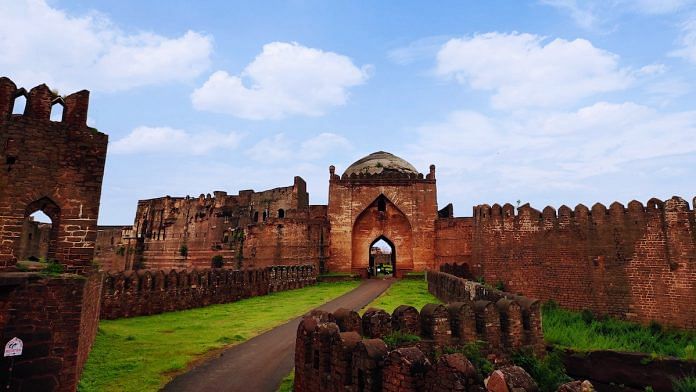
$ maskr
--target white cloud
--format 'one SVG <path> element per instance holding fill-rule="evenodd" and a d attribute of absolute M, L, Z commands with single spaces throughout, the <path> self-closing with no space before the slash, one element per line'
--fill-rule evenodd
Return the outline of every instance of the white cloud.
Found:
<path fill-rule="evenodd" d="M 280 118 L 292 115 L 320 116 L 329 108 L 345 104 L 348 98 L 348 88 L 364 83 L 369 76 L 369 66 L 358 68 L 348 57 L 336 53 L 305 47 L 296 43 L 273 42 L 263 46 L 262 52 L 238 75 L 231 75 L 224 71 L 217 71 L 198 89 L 191 96 L 194 107 L 199 110 L 230 114 L 239 117 L 249 119 L 259 119 Z"/>
<path fill-rule="evenodd" d="M 17 83 L 29 88 L 43 82 L 66 93 L 85 88 L 93 90 L 110 91 L 125 90 L 141 86 L 193 79 L 209 67 L 213 39 L 201 33 L 189 31 L 178 37 L 167 37 L 148 32 L 126 33 L 103 15 L 93 12 L 87 15 L 75 16 L 50 6 L 43 0 L 0 1 L 0 11 L 3 21 L 0 25 L 0 69 Z"/>
<path fill-rule="evenodd" d="M 300 142 L 289 140 L 285 134 L 280 133 L 270 137 L 264 138 L 245 152 L 252 160 L 267 162 L 290 161 L 309 161 L 318 159 L 330 154 L 352 149 L 352 145 L 345 137 L 332 133 L 322 133 Z"/>
<path fill-rule="evenodd" d="M 417 157 L 419 165 L 437 161 L 439 169 L 462 178 L 470 178 L 473 173 L 483 176 L 480 185 L 508 189 L 528 188 L 540 183 L 547 187 L 577 188 L 585 179 L 629 169 L 634 162 L 679 155 L 696 153 L 696 144 L 692 142 L 696 130 L 696 111 L 664 113 L 649 107 L 630 102 L 620 104 L 601 102 L 573 111 L 502 116 L 492 118 L 479 113 L 466 111 L 454 112 L 444 122 L 419 126 L 417 142 L 410 147 L 411 155 Z"/>
<path fill-rule="evenodd" d="M 211 132 L 190 133 L 184 130 L 167 127 L 156 127 L 140 126 L 124 137 L 112 143 L 109 147 L 109 152 L 116 154 L 125 154 L 171 152 L 196 155 L 201 155 L 215 149 L 233 149 L 237 147 L 244 134 L 232 132 L 227 133 Z"/>
<path fill-rule="evenodd" d="M 696 64 L 696 19 L 690 19 L 682 24 L 681 29 L 680 48 L 670 53 L 673 56 L 684 58 L 690 62 Z"/>
<path fill-rule="evenodd" d="M 549 5 L 569 14 L 569 15 L 579 27 L 589 30 L 601 30 L 609 23 L 616 20 L 623 14 L 629 13 L 646 15 L 650 16 L 671 14 L 677 12 L 682 11 L 696 3 L 696 0 L 584 0 L 580 1 L 574 0 L 540 0 L 541 4 Z"/>
<path fill-rule="evenodd" d="M 533 107 L 551 107 L 572 104 L 581 99 L 597 94 L 624 89 L 632 83 L 633 77 L 629 71 L 618 67 L 618 56 L 595 47 L 588 40 L 580 39 L 569 41 L 562 39 L 546 40 L 542 37 L 531 34 L 518 34 L 487 33 L 464 38 L 450 39 L 437 54 L 437 74 L 452 78 L 477 90 L 493 91 L 491 102 L 497 109 L 511 109 Z"/>
<path fill-rule="evenodd" d="M 345 137 L 332 133 L 323 133 L 302 142 L 300 146 L 300 155 L 309 159 L 317 159 L 325 156 L 333 152 L 344 150 L 348 150 L 352 148 L 351 144 Z"/>

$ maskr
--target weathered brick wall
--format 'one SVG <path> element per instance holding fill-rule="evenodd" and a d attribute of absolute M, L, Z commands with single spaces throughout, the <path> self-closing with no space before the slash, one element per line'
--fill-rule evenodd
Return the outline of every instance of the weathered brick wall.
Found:
<path fill-rule="evenodd" d="M 471 253 L 472 239 L 474 227 L 474 222 L 473 218 L 467 217 L 459 217 L 455 218 L 438 218 L 435 225 L 435 261 L 436 267 L 445 263 L 471 263 Z"/>
<path fill-rule="evenodd" d="M 0 339 L 2 345 L 14 337 L 18 337 L 24 341 L 24 349 L 21 356 L 15 357 L 14 370 L 9 373 L 10 357 L 2 358 L 0 368 L 0 385 L 10 385 L 10 391 L 41 391 L 48 390 L 72 392 L 76 390 L 78 380 L 97 331 L 100 292 L 102 279 L 100 274 L 93 274 L 87 277 L 67 274 L 56 277 L 48 277 L 35 273 L 6 273 L 0 275 Z"/>
<path fill-rule="evenodd" d="M 401 306 L 391 315 L 379 309 L 368 310 L 362 318 L 354 311 L 341 309 L 334 313 L 315 311 L 304 318 L 298 327 L 295 350 L 295 373 L 294 390 L 300 392 L 317 391 L 423 391 L 482 390 L 483 384 L 472 364 L 462 354 L 453 354 L 436 356 L 437 348 L 461 345 L 477 341 L 485 341 L 484 353 L 503 359 L 509 351 L 518 349 L 529 344 L 536 349 L 539 345 L 537 341 L 515 345 L 506 331 L 495 325 L 490 319 L 479 325 L 477 321 L 479 317 L 485 318 L 491 311 L 479 310 L 471 300 L 448 305 L 430 304 L 425 306 L 420 313 L 411 307 Z M 380 338 L 397 331 L 421 336 L 422 341 L 390 349 Z M 508 319 L 522 325 L 521 313 L 507 313 Z M 535 339 L 540 339 L 543 346 L 543 336 L 539 337 L 529 334 Z M 499 339 L 489 339 L 498 333 Z M 466 309 L 473 311 L 467 314 Z"/>
<path fill-rule="evenodd" d="M 434 165 L 426 176 L 410 174 L 390 173 L 374 175 L 365 174 L 346 176 L 335 175 L 333 165 L 330 170 L 328 217 L 330 228 L 330 233 L 328 269 L 333 272 L 351 272 L 366 276 L 369 262 L 370 244 L 382 235 L 394 243 L 396 254 L 396 273 L 399 277 L 411 271 L 422 271 L 435 265 L 435 223 L 438 215 Z M 379 211 L 378 197 L 386 197 L 386 211 Z"/>
<path fill-rule="evenodd" d="M 591 210 L 580 204 L 573 210 L 564 206 L 557 211 L 549 207 L 540 212 L 526 205 L 519 208 L 517 215 L 511 205 L 478 206 L 474 210 L 474 226 L 471 269 L 474 276 L 482 276 L 489 283 L 502 282 L 508 290 L 547 300 L 552 299 L 571 309 L 589 309 L 595 312 L 642 322 L 657 321 L 661 323 L 691 329 L 696 328 L 696 308 L 692 305 L 696 294 L 696 233 L 694 229 L 694 213 L 684 199 L 674 197 L 664 202 L 652 198 L 645 207 L 640 202 L 632 201 L 627 208 L 615 202 L 608 209 L 600 204 L 594 205 Z"/>
<path fill-rule="evenodd" d="M 519 348 L 525 346 L 532 347 L 538 353 L 544 353 L 544 344 L 542 327 L 541 302 L 537 299 L 498 290 L 457 276 L 449 273 L 437 271 L 428 271 L 426 276 L 428 283 L 428 291 L 443 302 L 449 303 L 450 310 L 456 309 L 462 316 L 455 322 L 456 326 L 453 330 L 462 335 L 471 336 L 473 328 L 477 334 L 485 336 L 485 340 L 507 347 Z M 448 264 L 441 268 L 447 271 L 457 270 Z"/>
<path fill-rule="evenodd" d="M 144 270 L 110 273 L 105 275 L 102 296 L 101 319 L 111 319 L 148 315 L 200 307 L 215 304 L 232 302 L 245 298 L 307 286 L 316 283 L 316 269 L 312 264 L 303 266 L 276 266 L 264 268 L 244 270 L 221 269 L 181 270 Z"/>
<path fill-rule="evenodd" d="M 107 136 L 86 125 L 89 92 L 85 90 L 63 97 L 56 96 L 45 84 L 32 88 L 29 92 L 19 88 L 10 80 L 3 77 L 0 81 L 0 162 L 3 166 L 0 172 L 0 267 L 13 265 L 19 256 L 20 240 L 23 224 L 29 215 L 40 209 L 51 218 L 53 225 L 49 244 L 48 257 L 68 266 L 78 269 L 89 266 L 92 260 L 97 230 L 97 219 L 107 144 Z M 15 98 L 24 94 L 27 98 L 24 114 L 12 115 Z M 50 114 L 54 105 L 64 105 L 62 121 L 50 121 Z"/>
<path fill-rule="evenodd" d="M 225 192 L 214 192 L 214 196 L 201 194 L 198 198 L 166 197 L 139 201 L 134 224 L 135 251 L 134 260 L 135 266 L 153 269 L 186 268 L 210 268 L 213 256 L 222 256 L 226 265 L 244 268 L 264 267 L 275 264 L 299 264 L 313 263 L 318 266 L 325 251 L 325 238 L 328 232 L 325 209 L 320 206 L 309 206 L 305 180 L 296 176 L 293 185 L 259 192 L 248 190 L 240 191 L 238 195 L 229 195 Z M 181 252 L 183 246 L 187 252 Z"/>
<path fill-rule="evenodd" d="M 134 241 L 129 237 L 129 233 L 133 230 L 130 226 L 99 226 L 97 235 L 94 259 L 95 263 L 98 264 L 100 270 L 105 271 L 123 271 L 131 268 L 130 262 L 132 259 L 132 254 L 135 250 Z"/>

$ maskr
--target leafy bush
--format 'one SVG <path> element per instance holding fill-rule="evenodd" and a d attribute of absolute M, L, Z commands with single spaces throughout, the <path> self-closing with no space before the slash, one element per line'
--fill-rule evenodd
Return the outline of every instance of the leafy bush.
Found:
<path fill-rule="evenodd" d="M 505 285 L 503 281 L 498 281 L 494 286 L 494 288 L 501 291 L 505 291 Z"/>
<path fill-rule="evenodd" d="M 51 275 L 55 275 L 60 274 L 64 272 L 64 266 L 61 264 L 55 261 L 48 261 L 45 269 L 44 272 Z"/>
<path fill-rule="evenodd" d="M 407 344 L 419 342 L 421 339 L 418 335 L 407 334 L 400 331 L 395 331 L 388 335 L 383 337 L 383 340 L 389 348 L 391 350 L 400 346 Z"/>
<path fill-rule="evenodd" d="M 212 264 L 213 268 L 222 268 L 224 264 L 224 260 L 222 255 L 216 255 L 212 257 Z"/>
<path fill-rule="evenodd" d="M 551 352 L 542 359 L 538 358 L 529 351 L 524 350 L 513 353 L 512 362 L 526 370 L 537 383 L 541 392 L 554 392 L 562 384 L 572 380 L 565 372 L 565 368 L 559 355 L 555 352 Z"/>
<path fill-rule="evenodd" d="M 673 383 L 673 388 L 674 392 L 696 392 L 696 376 L 690 376 L 681 379 L 673 380 L 672 385 Z"/>
<path fill-rule="evenodd" d="M 188 256 L 188 248 L 186 244 L 180 246 L 179 252 L 181 256 L 186 257 Z"/>

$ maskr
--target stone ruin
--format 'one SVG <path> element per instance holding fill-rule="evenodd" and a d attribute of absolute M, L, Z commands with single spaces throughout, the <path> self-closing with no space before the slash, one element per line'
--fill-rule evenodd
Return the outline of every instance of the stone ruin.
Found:
<path fill-rule="evenodd" d="M 333 313 L 315 311 L 304 317 L 298 328 L 295 349 L 295 373 L 294 390 L 298 392 L 315 391 L 485 391 L 484 380 L 490 391 L 538 391 L 536 383 L 524 370 L 509 363 L 509 354 L 517 350 L 543 350 L 543 336 L 539 335 L 540 318 L 531 319 L 532 325 L 525 324 L 520 313 L 514 314 L 506 307 L 493 309 L 489 306 L 479 306 L 474 300 L 447 304 L 427 304 L 420 312 L 411 306 L 401 305 L 391 315 L 380 309 L 369 309 L 361 316 L 355 311 L 340 309 Z M 485 381 L 480 373 L 462 353 L 445 353 L 448 348 L 461 347 L 472 343 L 499 367 Z M 418 342 L 396 344 L 390 348 L 385 342 L 395 333 L 419 336 Z M 502 328 L 501 319 L 509 320 Z"/>
<path fill-rule="evenodd" d="M 86 125 L 89 93 L 84 90 L 64 97 L 59 96 L 44 84 L 27 91 L 3 76 L 0 80 L 0 164 L 4 165 L 0 173 L 0 342 L 3 346 L 11 339 L 18 336 L 24 343 L 22 355 L 3 358 L 0 362 L 0 385 L 11 391 L 74 391 L 96 334 L 98 321 L 102 282 L 92 263 L 96 237 L 101 188 L 107 145 L 107 136 Z M 17 259 L 24 257 L 22 229 L 31 226 L 30 215 L 36 211 L 42 211 L 51 218 L 51 226 L 44 241 L 46 257 L 54 262 L 54 273 L 24 271 Z M 26 99 L 24 113 L 13 114 L 15 101 L 22 96 Z M 62 105 L 62 120 L 51 121 L 51 110 Z M 61 268 L 70 273 L 57 273 Z"/>

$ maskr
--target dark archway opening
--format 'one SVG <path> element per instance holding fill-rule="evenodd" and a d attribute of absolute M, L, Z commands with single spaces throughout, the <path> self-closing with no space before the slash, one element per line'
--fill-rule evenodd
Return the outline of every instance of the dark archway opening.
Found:
<path fill-rule="evenodd" d="M 30 204 L 27 208 L 25 214 L 25 218 L 20 239 L 19 260 L 40 261 L 55 260 L 59 220 L 60 216 L 60 209 L 53 201 L 48 198 L 42 198 Z"/>
<path fill-rule="evenodd" d="M 369 251 L 369 258 L 368 277 L 395 276 L 396 272 L 396 248 L 392 241 L 383 235 L 381 235 L 370 244 Z"/>

